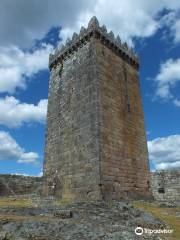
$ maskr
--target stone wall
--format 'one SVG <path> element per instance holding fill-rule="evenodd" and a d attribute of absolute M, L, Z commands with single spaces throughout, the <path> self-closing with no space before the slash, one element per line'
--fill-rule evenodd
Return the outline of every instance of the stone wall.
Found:
<path fill-rule="evenodd" d="M 42 177 L 33 177 L 17 175 L 4 174 L 0 174 L 0 196 L 10 196 L 31 194 L 35 194 L 39 195 L 41 194 L 42 186 Z"/>
<path fill-rule="evenodd" d="M 100 149 L 101 181 L 104 199 L 114 198 L 113 199 L 125 198 L 148 197 L 149 195 L 149 170 L 146 138 L 142 105 L 141 100 L 139 79 L 137 70 L 118 56 L 110 49 L 96 41 L 97 61 L 98 81 L 100 85 Z"/>
<path fill-rule="evenodd" d="M 179 201 L 180 199 L 180 170 L 172 170 L 170 171 L 159 171 L 151 173 L 151 186 L 153 195 L 156 201 Z"/>
<path fill-rule="evenodd" d="M 109 36 L 105 31 L 105 27 L 100 28 L 96 19 L 94 19 L 88 24 L 88 29 L 82 28 L 78 37 L 75 33 L 71 42 L 67 42 L 65 49 L 62 47 L 60 52 L 56 51 L 55 55 L 50 55 L 50 78 L 47 121 L 46 140 L 44 170 L 44 179 L 43 192 L 45 196 L 54 196 L 58 198 L 68 198 L 76 201 L 110 199 L 145 197 L 149 197 L 149 171 L 146 138 L 138 75 L 138 68 L 139 64 L 137 58 L 126 46 L 121 44 L 120 40 L 116 41 L 112 32 Z"/>
<path fill-rule="evenodd" d="M 96 57 L 94 45 L 94 41 L 93 40 L 80 48 L 79 51 L 74 53 L 72 57 L 63 62 L 61 74 L 59 74 L 59 66 L 52 69 L 51 74 L 50 90 L 48 108 L 47 130 L 44 171 L 45 179 L 45 186 L 44 191 L 45 195 L 54 195 L 60 198 L 68 198 L 81 200 L 90 199 L 100 199 L 100 192 L 99 153 L 99 131 L 98 120 L 99 112 L 98 108 L 99 94 L 99 90 L 96 72 Z"/>

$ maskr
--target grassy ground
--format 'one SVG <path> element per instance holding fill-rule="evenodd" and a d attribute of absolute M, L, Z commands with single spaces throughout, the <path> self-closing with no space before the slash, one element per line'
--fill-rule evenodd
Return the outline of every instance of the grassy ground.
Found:
<path fill-rule="evenodd" d="M 141 201 L 138 201 L 133 203 L 134 207 L 147 212 L 151 213 L 151 214 L 167 223 L 169 227 L 169 229 L 173 229 L 173 233 L 168 238 L 168 240 L 179 240 L 180 238 L 180 217 L 176 216 L 176 213 L 180 212 L 180 207 L 176 208 L 173 208 L 161 207 L 154 203 L 150 203 Z M 1 198 L 0 201 L 0 208 L 9 206 L 12 207 L 30 207 L 35 206 L 32 200 L 30 199 L 18 198 L 20 199 L 6 198 Z M 21 221 L 29 219 L 36 219 L 37 221 L 37 216 L 33 217 L 25 216 L 21 216 L 0 214 L 0 221 L 4 221 L 8 220 L 15 221 Z M 69 203 L 69 201 L 62 202 L 60 201 L 56 201 L 58 202 L 54 202 L 54 204 L 59 205 L 57 204 L 65 205 Z M 51 220 L 48 218 L 39 216 L 38 219 L 40 221 L 46 221 Z"/>
<path fill-rule="evenodd" d="M 16 222 L 20 222 L 32 220 L 42 222 L 47 222 L 53 219 L 51 218 L 53 217 L 45 216 L 23 216 L 12 214 L 0 214 L 0 222 L 11 222 L 15 221 Z"/>
<path fill-rule="evenodd" d="M 29 199 L 25 199 L 21 198 L 17 199 L 11 198 L 4 198 L 0 199 L 0 208 L 2 207 L 6 207 L 10 206 L 15 207 L 28 207 L 33 206 L 33 204 L 31 200 Z"/>
<path fill-rule="evenodd" d="M 180 207 L 174 208 L 160 207 L 158 206 L 154 203 L 147 203 L 139 201 L 138 202 L 134 202 L 134 207 L 138 208 L 138 209 L 146 211 L 150 213 L 156 217 L 162 220 L 168 224 L 169 228 L 169 229 L 173 229 L 173 232 L 168 239 L 171 240 L 179 240 L 180 238 L 180 217 L 176 216 L 176 213 L 180 212 Z"/>

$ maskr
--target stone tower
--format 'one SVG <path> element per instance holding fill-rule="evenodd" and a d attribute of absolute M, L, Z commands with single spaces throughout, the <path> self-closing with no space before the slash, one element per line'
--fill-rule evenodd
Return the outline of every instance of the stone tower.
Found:
<path fill-rule="evenodd" d="M 52 196 L 62 199 L 69 199 L 73 201 L 82 201 L 107 199 L 136 198 L 138 197 L 143 198 L 149 196 L 149 172 L 147 146 L 138 74 L 139 65 L 137 56 L 128 47 L 126 43 L 122 44 L 119 37 L 115 38 L 113 32 L 108 33 L 105 26 L 100 27 L 95 16 L 90 21 L 87 29 L 82 27 L 79 34 L 74 33 L 71 40 L 66 40 L 66 46 L 62 45 L 60 49 L 57 49 L 54 55 L 50 55 L 49 63 L 50 73 L 50 80 L 48 106 L 46 139 L 44 173 L 44 181 L 43 192 L 45 196 Z"/>

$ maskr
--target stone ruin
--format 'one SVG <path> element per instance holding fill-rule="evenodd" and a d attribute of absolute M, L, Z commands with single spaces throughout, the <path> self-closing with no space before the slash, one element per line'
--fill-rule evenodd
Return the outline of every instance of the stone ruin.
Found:
<path fill-rule="evenodd" d="M 9 196 L 11 196 L 15 197 L 25 195 L 25 196 L 30 195 L 40 196 L 42 192 L 42 188 L 43 178 L 41 177 L 34 177 L 18 175 L 8 174 L 0 174 L 0 197 Z"/>
<path fill-rule="evenodd" d="M 153 195 L 155 200 L 160 201 L 174 202 L 179 201 L 180 203 L 180 169 L 177 170 L 161 171 L 152 172 L 151 175 L 151 186 Z"/>
<path fill-rule="evenodd" d="M 155 200 L 160 201 L 178 201 L 180 197 L 180 170 L 162 171 L 152 172 L 149 177 L 149 171 L 146 139 L 138 76 L 139 61 L 133 50 L 128 48 L 127 43 L 122 43 L 119 37 L 115 38 L 112 32 L 108 33 L 105 26 L 100 27 L 97 20 L 94 16 L 90 21 L 87 29 L 82 27 L 79 35 L 74 33 L 72 39 L 67 41 L 65 46 L 61 45 L 60 49 L 56 49 L 55 54 L 50 56 L 49 62 L 50 72 L 49 99 L 48 108 L 44 173 L 44 177 L 29 177 L 6 174 L 0 174 L 0 197 L 8 196 L 31 195 L 41 196 L 43 188 L 43 195 L 52 198 L 69 199 L 78 201 L 85 200 L 99 200 L 144 197 L 149 197 L 152 193 Z"/>
<path fill-rule="evenodd" d="M 108 33 L 105 26 L 100 27 L 97 19 L 94 16 L 90 21 L 87 28 L 82 27 L 79 34 L 74 33 L 71 40 L 67 39 L 66 44 L 57 49 L 54 54 L 50 54 L 49 62 L 50 76 L 47 121 L 44 173 L 43 195 L 63 199 L 75 201 L 103 200 L 127 198 L 146 198 L 151 196 L 149 188 L 149 168 L 146 137 L 140 91 L 139 72 L 138 74 L 139 62 L 137 55 L 128 47 L 126 43 L 122 43 L 119 36 L 116 39 L 112 31 Z"/>
<path fill-rule="evenodd" d="M 150 181 L 151 189 L 153 196 L 154 200 L 164 202 L 176 202 L 180 201 L 180 171 L 179 169 L 177 170 L 171 170 L 151 172 L 150 177 L 151 175 Z M 12 196 L 10 197 L 28 196 L 33 195 L 34 197 L 38 196 L 40 197 L 42 193 L 43 177 L 35 177 L 16 175 L 4 174 L 0 174 L 0 197 L 5 197 Z"/>

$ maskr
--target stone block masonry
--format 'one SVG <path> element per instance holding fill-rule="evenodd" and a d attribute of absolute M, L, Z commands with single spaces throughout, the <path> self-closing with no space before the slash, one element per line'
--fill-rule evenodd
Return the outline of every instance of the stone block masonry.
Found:
<path fill-rule="evenodd" d="M 153 195 L 155 200 L 160 201 L 168 201 L 166 202 L 173 201 L 180 201 L 180 168 L 179 170 L 159 171 L 151 173 L 151 186 Z"/>
<path fill-rule="evenodd" d="M 147 148 L 143 114 L 138 75 L 138 71 L 139 63 L 137 57 L 132 50 L 127 47 L 127 44 L 122 44 L 119 38 L 115 39 L 113 33 L 107 33 L 105 26 L 100 27 L 97 20 L 94 16 L 90 21 L 87 29 L 82 27 L 79 35 L 74 34 L 72 40 L 67 40 L 66 46 L 61 46 L 61 49 L 57 50 L 54 55 L 50 55 L 49 66 L 51 71 L 50 76 L 45 153 L 43 194 L 46 196 L 52 196 L 61 199 L 69 199 L 73 201 L 105 200 L 127 198 L 145 198 L 150 196 L 149 185 L 149 172 Z"/>
<path fill-rule="evenodd" d="M 34 177 L 18 175 L 2 174 L 0 174 L 0 197 L 8 196 L 25 195 L 33 194 L 38 196 L 39 195 L 40 196 L 42 192 L 42 184 L 43 180 L 42 177 Z"/>

